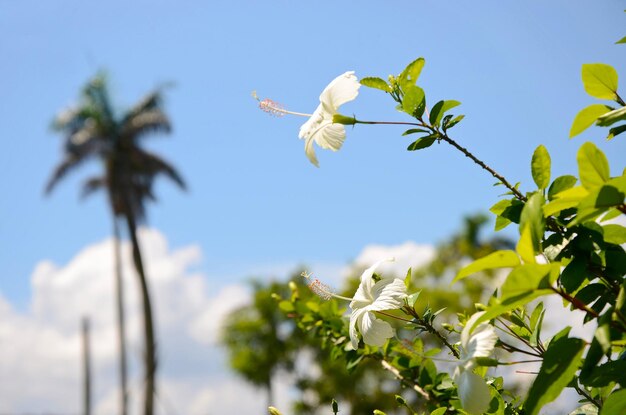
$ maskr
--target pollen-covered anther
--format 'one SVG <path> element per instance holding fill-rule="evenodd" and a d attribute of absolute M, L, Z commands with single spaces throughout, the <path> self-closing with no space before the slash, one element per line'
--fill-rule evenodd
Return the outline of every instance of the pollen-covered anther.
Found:
<path fill-rule="evenodd" d="M 315 294 L 324 300 L 330 300 L 334 296 L 332 291 L 330 287 L 323 283 L 317 278 L 312 278 L 312 274 L 305 271 L 301 273 L 301 276 L 307 280 L 307 285 L 310 290 Z"/>
<path fill-rule="evenodd" d="M 282 104 L 267 98 L 259 101 L 259 108 L 263 111 L 269 114 L 274 116 L 281 117 L 287 113 Z"/>

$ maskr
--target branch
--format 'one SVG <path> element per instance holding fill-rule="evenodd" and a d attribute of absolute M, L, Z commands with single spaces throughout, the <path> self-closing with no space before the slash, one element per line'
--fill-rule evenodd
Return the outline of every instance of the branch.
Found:
<path fill-rule="evenodd" d="M 388 362 L 382 358 L 381 363 L 383 368 L 389 371 L 399 380 L 406 385 L 410 387 L 414 390 L 420 395 L 427 401 L 429 401 L 430 397 L 428 393 L 418 385 L 413 382 L 408 380 L 402 375 L 398 369 L 393 366 Z"/>
<path fill-rule="evenodd" d="M 440 133 L 440 138 L 457 149 L 462 152 L 465 156 L 469 158 L 497 179 L 514 194 L 516 198 L 520 200 L 525 202 L 527 199 L 520 191 L 508 182 L 505 178 L 482 161 L 475 156 L 465 148 L 460 145 L 446 134 L 444 133 Z"/>

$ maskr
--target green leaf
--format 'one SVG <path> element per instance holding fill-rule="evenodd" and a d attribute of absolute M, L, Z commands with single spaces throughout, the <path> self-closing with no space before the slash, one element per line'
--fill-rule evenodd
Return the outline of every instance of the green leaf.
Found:
<path fill-rule="evenodd" d="M 516 246 L 516 251 L 525 263 L 531 264 L 536 262 L 535 259 L 535 251 L 532 240 L 531 231 L 529 226 L 521 227 L 520 225 L 520 229 L 522 232 L 520 238 Z"/>
<path fill-rule="evenodd" d="M 589 274 L 587 260 L 582 256 L 576 256 L 564 269 L 561 274 L 560 280 L 563 287 L 569 294 L 577 290 L 585 280 Z"/>
<path fill-rule="evenodd" d="M 616 122 L 621 121 L 626 119 L 626 106 L 618 109 L 611 111 L 599 117 L 596 122 L 596 125 L 603 127 L 610 126 Z"/>
<path fill-rule="evenodd" d="M 407 305 L 410 307 L 414 307 L 415 304 L 421 293 L 421 290 L 420 290 L 406 297 Z"/>
<path fill-rule="evenodd" d="M 626 386 L 626 361 L 622 360 L 618 360 L 605 363 L 596 367 L 592 372 L 585 384 L 588 386 L 597 387 L 602 387 L 607 386 L 613 382 L 616 382 L 623 386 Z"/>
<path fill-rule="evenodd" d="M 401 135 L 404 136 L 417 133 L 430 133 L 430 131 L 422 129 L 408 129 Z"/>
<path fill-rule="evenodd" d="M 608 106 L 601 104 L 593 104 L 581 110 L 576 116 L 573 122 L 570 130 L 569 137 L 572 138 L 577 135 L 581 133 L 588 128 L 601 116 L 612 110 L 612 108 Z"/>
<path fill-rule="evenodd" d="M 580 148 L 577 154 L 577 159 L 579 171 L 579 175 L 582 185 L 588 190 L 593 190 L 603 185 L 610 177 L 609 165 L 605 155 L 591 142 L 585 142 Z"/>
<path fill-rule="evenodd" d="M 617 99 L 618 79 L 618 75 L 615 69 L 611 66 L 606 64 L 597 63 L 595 64 L 582 64 L 582 79 L 585 91 L 590 95 L 596 98 L 602 99 L 613 100 Z"/>
<path fill-rule="evenodd" d="M 578 186 L 566 190 L 556 194 L 553 201 L 543 206 L 543 211 L 545 218 L 563 210 L 575 207 L 586 197 L 590 194 L 583 186 Z"/>
<path fill-rule="evenodd" d="M 575 338 L 562 338 L 556 341 L 551 342 L 544 355 L 544 358 L 538 375 L 530 389 L 524 407 L 526 411 L 529 415 L 536 415 L 544 405 L 556 399 L 572 379 L 577 371 L 585 345 L 583 340 Z"/>
<path fill-rule="evenodd" d="M 607 138 L 607 140 L 611 140 L 612 139 L 616 136 L 626 131 L 626 124 L 625 124 L 610 129 Z"/>
<path fill-rule="evenodd" d="M 537 192 L 532 195 L 527 201 L 522 211 L 520 219 L 520 230 L 523 230 L 527 225 L 531 233 L 531 238 L 533 246 L 535 252 L 539 252 L 541 249 L 541 244 L 544 235 L 545 223 L 542 208 L 545 203 L 545 200 L 542 194 Z"/>
<path fill-rule="evenodd" d="M 431 110 L 429 118 L 430 123 L 434 126 L 438 126 L 445 112 L 461 104 L 459 101 L 451 100 L 445 101 L 440 101 L 435 104 Z"/>
<path fill-rule="evenodd" d="M 626 228 L 620 225 L 614 224 L 603 225 L 604 242 L 610 243 L 618 245 L 626 243 Z"/>
<path fill-rule="evenodd" d="M 601 410 L 600 415 L 623 415 L 626 411 L 626 389 L 621 389 L 612 393 L 606 400 Z"/>
<path fill-rule="evenodd" d="M 543 306 L 543 302 L 539 302 L 537 306 L 533 311 L 530 318 L 530 325 L 532 333 L 529 342 L 531 347 L 535 347 L 539 344 L 540 340 L 541 329 L 545 312 Z"/>
<path fill-rule="evenodd" d="M 563 175 L 565 176 L 560 176 L 556 178 L 550 186 L 548 192 L 548 199 L 553 200 L 556 194 L 571 188 L 576 184 L 577 178 L 573 176 L 569 175 Z"/>
<path fill-rule="evenodd" d="M 551 168 L 551 161 L 550 156 L 545 146 L 539 145 L 534 152 L 531 161 L 531 170 L 533 179 L 538 188 L 542 190 L 548 187 L 550 182 Z"/>
<path fill-rule="evenodd" d="M 616 44 L 625 44 L 626 42 L 626 37 L 623 37 L 623 38 L 617 41 Z"/>
<path fill-rule="evenodd" d="M 430 415 L 444 415 L 447 411 L 448 408 L 446 407 L 441 407 L 443 408 L 439 408 L 431 412 Z"/>
<path fill-rule="evenodd" d="M 420 57 L 408 65 L 399 76 L 399 81 L 404 91 L 406 85 L 415 85 L 418 79 L 425 64 L 424 58 Z"/>
<path fill-rule="evenodd" d="M 437 138 L 436 134 L 424 137 L 418 139 L 409 145 L 407 148 L 408 151 L 414 151 L 422 149 L 429 147 L 435 142 Z"/>
<path fill-rule="evenodd" d="M 450 129 L 452 128 L 462 120 L 463 120 L 465 116 L 463 115 L 458 115 L 450 120 L 450 122 L 445 125 L 445 129 Z"/>
<path fill-rule="evenodd" d="M 512 222 L 519 223 L 521 214 L 524 204 L 517 199 L 513 198 L 514 199 L 505 199 L 498 202 L 491 207 L 490 211 L 496 215 L 497 215 L 495 229 L 497 231 L 502 229 Z"/>
<path fill-rule="evenodd" d="M 553 263 L 549 264 L 523 264 L 513 269 L 506 279 L 501 288 L 501 297 L 504 299 L 513 298 L 525 293 L 531 293 L 540 290 L 551 290 L 552 283 L 558 278 L 560 267 L 560 263 Z"/>
<path fill-rule="evenodd" d="M 424 106 L 425 98 L 425 94 L 422 88 L 414 85 L 411 85 L 404 90 L 404 96 L 402 102 L 402 110 L 406 113 L 411 116 L 422 116 L 419 113 L 420 107 Z"/>
<path fill-rule="evenodd" d="M 568 414 L 569 415 L 598 415 L 598 408 L 593 404 L 589 404 L 589 403 L 581 406 L 577 408 L 573 411 Z"/>
<path fill-rule="evenodd" d="M 520 260 L 518 256 L 514 251 L 508 250 L 504 250 L 502 251 L 497 251 L 478 259 L 460 270 L 452 282 L 452 284 L 474 273 L 489 269 L 499 268 L 514 267 L 520 265 Z"/>
<path fill-rule="evenodd" d="M 477 327 L 480 323 L 491 320 L 520 306 L 522 306 L 539 297 L 552 293 L 552 291 L 547 289 L 539 289 L 541 290 L 526 291 L 516 296 L 506 298 L 499 302 L 489 307 L 481 317 L 476 320 L 472 328 Z"/>
<path fill-rule="evenodd" d="M 360 80 L 361 85 L 371 88 L 381 90 L 388 93 L 392 91 L 391 87 L 389 86 L 387 82 L 380 78 L 376 77 L 365 77 Z"/>

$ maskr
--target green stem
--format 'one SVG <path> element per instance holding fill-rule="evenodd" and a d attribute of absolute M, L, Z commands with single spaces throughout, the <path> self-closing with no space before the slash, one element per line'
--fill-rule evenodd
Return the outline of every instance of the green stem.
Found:
<path fill-rule="evenodd" d="M 456 348 L 454 348 L 452 344 L 450 344 L 444 336 L 429 323 L 425 320 L 421 318 L 415 310 L 411 307 L 404 307 L 403 310 L 408 314 L 414 317 L 414 321 L 411 321 L 411 323 L 416 324 L 420 327 L 424 329 L 431 334 L 435 336 L 448 348 L 457 359 L 460 359 L 460 355 Z"/>

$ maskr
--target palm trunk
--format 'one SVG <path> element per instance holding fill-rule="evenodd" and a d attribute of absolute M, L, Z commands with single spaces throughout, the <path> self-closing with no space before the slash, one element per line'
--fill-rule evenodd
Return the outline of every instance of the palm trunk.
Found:
<path fill-rule="evenodd" d="M 82 356 L 83 364 L 83 415 L 91 415 L 91 370 L 90 363 L 89 330 L 89 321 L 87 317 L 82 318 L 82 346 L 83 358 Z"/>
<path fill-rule="evenodd" d="M 120 243 L 120 233 L 118 220 L 114 213 L 113 218 L 113 228 L 114 238 L 113 242 L 114 254 L 115 278 L 116 301 L 118 330 L 119 364 L 120 398 L 120 415 L 127 415 L 128 411 L 128 401 L 129 397 L 128 393 L 127 380 L 126 340 L 125 327 L 124 295 L 121 260 Z"/>
<path fill-rule="evenodd" d="M 144 357 L 145 383 L 144 408 L 144 415 L 153 415 L 155 391 L 156 365 L 156 345 L 152 311 L 146 276 L 143 264 L 139 243 L 137 236 L 137 227 L 133 211 L 127 211 L 125 215 L 127 222 L 129 234 L 131 238 L 134 264 L 139 279 L 143 306 L 145 347 Z"/>

